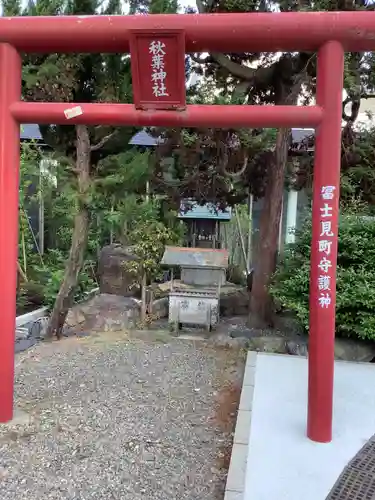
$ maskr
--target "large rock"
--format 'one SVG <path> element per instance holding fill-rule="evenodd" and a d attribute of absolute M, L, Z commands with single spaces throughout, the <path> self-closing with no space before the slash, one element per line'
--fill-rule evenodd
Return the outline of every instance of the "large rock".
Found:
<path fill-rule="evenodd" d="M 134 298 L 122 297 L 110 294 L 100 294 L 85 302 L 76 305 L 70 310 L 64 326 L 74 332 L 91 332 L 122 331 L 135 327 L 140 317 L 140 301 Z"/>
<path fill-rule="evenodd" d="M 160 298 L 153 301 L 151 313 L 156 317 L 159 318 L 164 318 L 168 317 L 169 309 L 169 301 L 168 297 L 162 297 L 164 298 Z"/>
<path fill-rule="evenodd" d="M 99 267 L 98 271 L 99 275 L 99 280 L 100 292 L 104 294 L 111 294 L 126 297 L 132 296 L 135 293 L 137 286 L 134 276 L 127 271 L 126 267 L 129 262 L 138 260 L 138 257 L 133 254 L 130 248 L 115 244 L 104 247 L 101 251 L 99 259 Z"/>
<path fill-rule="evenodd" d="M 228 283 L 221 288 L 220 295 L 220 315 L 225 317 L 247 315 L 249 308 L 249 293 L 246 287 L 238 286 Z"/>
<path fill-rule="evenodd" d="M 273 336 L 261 336 L 257 337 L 251 338 L 248 341 L 249 350 L 253 351 L 262 352 L 282 354 L 286 354 L 287 352 L 286 346 L 286 342 L 285 338 L 281 337 Z"/>
<path fill-rule="evenodd" d="M 288 337 L 286 334 L 282 335 L 276 333 L 267 335 L 259 335 L 259 331 L 247 328 L 236 328 L 229 331 L 230 336 L 236 338 L 247 338 L 249 349 L 254 351 L 303 356 L 308 356 L 308 337 L 305 335 Z M 375 343 L 349 339 L 339 338 L 335 338 L 334 354 L 336 360 L 359 362 L 369 362 L 375 359 Z"/>
<path fill-rule="evenodd" d="M 350 339 L 335 338 L 335 359 L 340 360 L 360 362 L 368 362 L 372 361 L 375 357 L 375 342 L 357 341 Z"/>
<path fill-rule="evenodd" d="M 224 333 L 220 333 L 218 334 L 210 335 L 207 340 L 216 347 L 230 348 L 239 349 L 245 348 L 249 349 L 249 340 L 243 337 L 233 338 Z"/>

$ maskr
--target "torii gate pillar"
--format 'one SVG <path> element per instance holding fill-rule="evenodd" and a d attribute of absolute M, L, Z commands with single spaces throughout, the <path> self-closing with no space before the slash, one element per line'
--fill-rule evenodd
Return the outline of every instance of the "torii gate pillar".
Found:
<path fill-rule="evenodd" d="M 20 124 L 12 115 L 10 109 L 11 104 L 20 100 L 21 96 L 21 58 L 18 52 L 13 46 L 2 43 L 0 47 L 0 422 L 11 420 L 13 413 L 14 348 L 16 305 L 18 242 L 18 203 L 20 148 Z"/>
<path fill-rule="evenodd" d="M 318 52 L 317 85 L 317 104 L 325 110 L 323 120 L 316 130 L 314 172 L 311 257 L 310 286 L 310 329 L 308 361 L 309 365 L 308 408 L 308 419 L 307 434 L 313 441 L 329 442 L 332 438 L 335 321 L 337 248 L 341 154 L 341 133 L 344 53 L 342 46 L 334 40 L 325 44 Z"/>

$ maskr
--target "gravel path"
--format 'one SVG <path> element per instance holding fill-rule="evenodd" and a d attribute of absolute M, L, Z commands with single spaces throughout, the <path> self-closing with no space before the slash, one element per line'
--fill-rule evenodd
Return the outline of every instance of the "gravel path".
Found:
<path fill-rule="evenodd" d="M 132 339 L 120 334 L 107 334 L 97 337 L 67 339 L 59 342 L 40 344 L 16 357 L 16 406 L 21 412 L 20 421 L 0 427 L 0 500 L 45 500 L 49 499 L 100 500 L 222 500 L 232 427 L 239 395 L 242 364 L 240 351 L 215 347 L 202 341 Z"/>

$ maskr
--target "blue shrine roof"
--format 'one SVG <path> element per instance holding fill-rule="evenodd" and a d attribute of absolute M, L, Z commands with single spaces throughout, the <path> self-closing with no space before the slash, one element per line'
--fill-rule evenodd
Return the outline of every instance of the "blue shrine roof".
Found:
<path fill-rule="evenodd" d="M 36 124 L 23 124 L 25 125 L 21 125 L 20 135 L 20 139 L 23 140 L 41 140 L 43 139 L 38 125 Z"/>
<path fill-rule="evenodd" d="M 141 130 L 132 137 L 129 142 L 130 145 L 140 146 L 147 147 L 154 147 L 163 142 L 160 138 L 154 137 L 145 130 Z"/>
<path fill-rule="evenodd" d="M 216 220 L 227 221 L 231 220 L 232 211 L 230 207 L 226 207 L 225 211 L 218 209 L 212 204 L 206 204 L 202 206 L 198 205 L 196 202 L 188 200 L 182 200 L 180 205 L 180 209 L 178 217 L 181 219 L 197 219 Z M 188 204 L 190 210 L 186 210 Z"/>

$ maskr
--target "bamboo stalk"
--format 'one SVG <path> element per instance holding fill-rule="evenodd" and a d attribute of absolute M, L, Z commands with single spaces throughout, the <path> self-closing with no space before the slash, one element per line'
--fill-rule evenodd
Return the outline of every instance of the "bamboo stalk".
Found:
<path fill-rule="evenodd" d="M 145 321 L 146 317 L 146 308 L 147 310 L 146 301 L 146 293 L 147 279 L 146 272 L 143 272 L 141 288 L 141 321 Z"/>
<path fill-rule="evenodd" d="M 21 240 L 23 257 L 24 273 L 26 276 L 27 274 L 27 262 L 26 251 L 25 236 L 24 231 L 25 230 L 21 229 Z"/>
<path fill-rule="evenodd" d="M 247 260 L 247 257 L 244 240 L 242 232 L 242 230 L 239 217 L 238 212 L 236 208 L 234 208 L 235 215 L 237 224 L 237 228 L 239 236 L 240 243 L 242 254 L 243 259 L 245 264 L 247 275 L 249 272 Z"/>
<path fill-rule="evenodd" d="M 253 223 L 252 225 L 253 219 L 252 221 L 253 215 L 253 196 L 250 192 L 249 194 L 248 207 L 248 218 L 249 216 L 248 225 L 248 231 L 247 252 L 247 269 L 250 270 L 252 262 L 252 229 Z"/>

